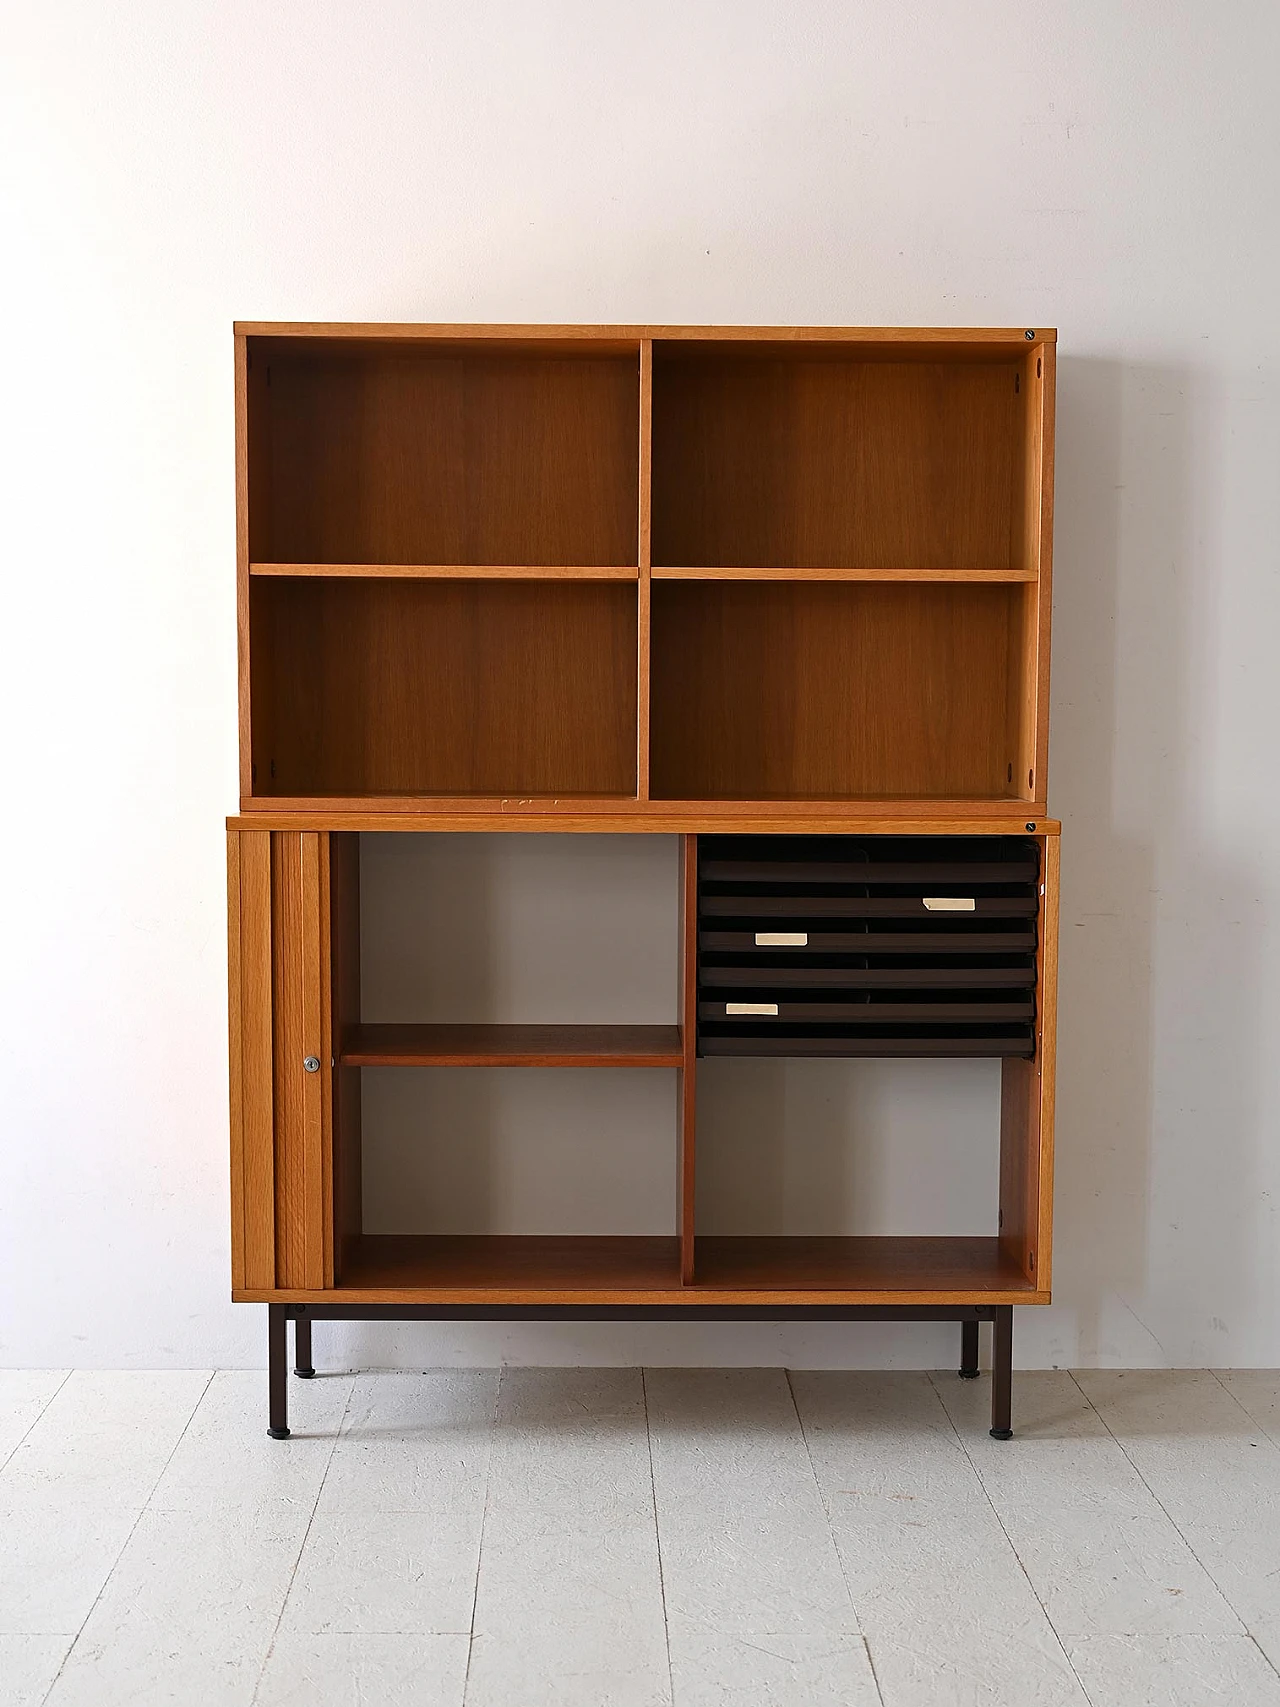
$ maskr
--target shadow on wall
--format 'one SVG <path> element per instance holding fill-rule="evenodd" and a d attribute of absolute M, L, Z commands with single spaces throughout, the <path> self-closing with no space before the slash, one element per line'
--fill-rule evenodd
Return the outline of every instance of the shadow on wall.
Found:
<path fill-rule="evenodd" d="M 1229 1300 L 1245 1311 L 1257 1287 L 1259 1256 L 1248 1235 L 1259 1186 L 1250 1152 L 1259 1116 L 1257 1087 L 1245 1064 L 1263 1041 L 1249 1041 L 1261 968 L 1247 928 L 1224 935 L 1224 922 L 1244 920 L 1258 893 L 1246 870 L 1225 867 L 1197 826 L 1195 758 L 1206 734 L 1207 695 L 1192 697 L 1213 620 L 1195 621 L 1196 574 L 1210 571 L 1199 519 L 1217 511 L 1213 468 L 1191 445 L 1196 376 L 1188 369 L 1065 358 L 1059 366 L 1050 806 L 1063 820 L 1054 1317 L 1041 1361 L 1213 1363 L 1214 1300 Z"/>
<path fill-rule="evenodd" d="M 1063 821 L 1054 1309 L 1022 1315 L 1017 1342 L 1022 1363 L 1221 1364 L 1223 1327 L 1263 1355 L 1268 1263 L 1258 1206 L 1266 1038 L 1257 1035 L 1264 968 L 1255 915 L 1262 874 L 1211 843 L 1209 766 L 1228 563 L 1226 542 L 1213 534 L 1228 499 L 1206 379 L 1193 368 L 1062 357 L 1058 393 L 1051 808 Z M 357 1362 L 410 1361 L 428 1339 L 444 1360 L 868 1363 L 949 1361 L 951 1334 L 919 1328 L 850 1333 L 823 1325 L 586 1326 L 360 1330 L 350 1335 Z M 789 1199 L 791 1213 L 817 1224 L 839 1203 L 873 1194 L 884 1182 L 835 1156 L 850 1139 L 848 1117 L 816 1089 L 802 1113 L 815 1123 L 818 1168 Z M 499 952 L 495 851 L 456 874 L 466 896 L 453 918 L 496 930 L 479 962 Z M 751 1089 L 773 1129 L 790 1102 L 781 1081 L 762 1073 Z M 760 1180 L 744 1198 L 740 1182 L 725 1203 L 744 1218 L 760 1206 Z M 394 975 L 382 993 L 402 1017 L 439 1017 L 401 1011 Z M 764 1154 L 754 1158 L 776 1194 L 781 1179 Z M 485 1162 L 472 1186 L 479 1197 L 494 1185 Z M 463 943 L 440 957 L 458 968 Z M 714 1168 L 714 1119 L 706 1160 Z"/>

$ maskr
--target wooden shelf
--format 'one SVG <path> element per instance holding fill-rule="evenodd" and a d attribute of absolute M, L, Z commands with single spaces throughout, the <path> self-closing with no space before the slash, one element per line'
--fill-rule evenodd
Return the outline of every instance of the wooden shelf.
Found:
<path fill-rule="evenodd" d="M 843 566 L 789 567 L 770 565 L 727 566 L 704 565 L 700 566 L 653 566 L 651 573 L 654 580 L 828 581 L 843 582 L 923 583 L 968 582 L 977 583 L 1034 582 L 1039 578 L 1036 569 L 1009 567 L 973 568 L 892 568 Z"/>
<path fill-rule="evenodd" d="M 591 565 L 429 564 L 250 562 L 249 573 L 254 577 L 373 579 L 544 580 L 601 580 L 638 581 L 639 571 L 637 565 Z"/>
<path fill-rule="evenodd" d="M 1003 1253 L 995 1237 L 698 1237 L 695 1282 L 681 1286 L 678 1238 L 509 1235 L 365 1235 L 349 1240 L 334 1290 L 293 1289 L 299 1301 L 491 1304 L 643 1304 L 660 1306 L 867 1304 L 1039 1303 L 1047 1300 Z M 257 1294 L 247 1288 L 236 1296 L 250 1300 Z"/>
<path fill-rule="evenodd" d="M 247 326 L 236 335 L 237 549 L 241 807 L 230 842 L 233 1295 L 248 1301 L 481 1306 L 480 1315 L 555 1304 L 687 1310 L 1045 1304 L 1050 1284 L 1058 823 L 1046 819 L 1053 488 L 1054 335 L 1034 329 Z M 362 1023 L 361 831 L 676 834 L 680 839 L 672 1026 Z M 976 1051 L 1001 1056 L 999 1196 L 986 1222 L 1000 1237 L 738 1237 L 709 1201 L 696 1232 L 700 1002 L 704 1054 L 805 1046 L 846 1055 Z M 366 1235 L 365 1159 L 393 1162 L 386 1123 L 363 1067 L 676 1068 L 675 1194 L 669 1237 Z M 944 918 L 925 938 L 895 892 L 831 906 L 807 874 L 791 897 L 765 869 L 718 907 L 713 836 L 738 844 L 756 832 L 786 837 L 1036 837 L 1040 879 L 1016 916 L 930 877 L 917 898 L 971 900 L 971 932 Z M 449 1004 L 447 971 L 423 995 L 384 986 L 373 1014 L 466 1014 L 471 982 Z M 474 939 L 481 964 L 503 937 L 483 874 L 458 884 L 429 905 L 494 915 Z M 779 922 L 803 925 L 811 958 L 759 961 Z M 473 1201 L 455 1195 L 451 1217 L 392 1225 L 485 1226 L 484 1175 Z M 701 1142 L 740 1147 L 740 1133 L 710 1121 Z M 405 1097 L 466 1087 L 400 1078 Z M 703 1077 L 706 1096 L 735 1069 L 720 1062 Z M 612 1178 L 608 1135 L 596 1153 Z"/>
<path fill-rule="evenodd" d="M 545 1297 L 647 1296 L 656 1292 L 680 1291 L 679 1240 L 673 1236 L 635 1237 L 502 1235 L 363 1235 L 351 1243 L 338 1281 L 341 1293 L 390 1291 L 399 1294 L 453 1295 L 498 1302 Z"/>
<path fill-rule="evenodd" d="M 979 1297 L 993 1293 L 1014 1295 L 1022 1302 L 1037 1290 L 1003 1251 L 997 1237 L 723 1237 L 703 1235 L 696 1240 L 696 1278 L 703 1291 L 783 1291 L 835 1289 L 844 1292 L 925 1295 L 931 1300 L 956 1295 Z"/>
<path fill-rule="evenodd" d="M 350 1027 L 343 1036 L 339 1059 L 342 1066 L 563 1067 L 678 1067 L 683 1063 L 681 1027 L 672 1025 L 362 1024 Z"/>

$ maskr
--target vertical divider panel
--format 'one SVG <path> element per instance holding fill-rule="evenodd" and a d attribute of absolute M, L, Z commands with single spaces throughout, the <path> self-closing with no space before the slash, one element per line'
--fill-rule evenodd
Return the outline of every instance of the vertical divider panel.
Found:
<path fill-rule="evenodd" d="M 362 1189 L 361 1069 L 340 1065 L 344 1030 L 359 1023 L 361 1007 L 360 919 L 360 838 L 356 832 L 330 834 L 331 952 L 331 1033 L 336 1064 L 332 1072 L 333 1192 L 333 1220 L 337 1276 L 339 1281 L 354 1241 L 360 1237 L 363 1222 Z"/>
<path fill-rule="evenodd" d="M 1034 1059 L 1008 1058 L 1002 1063 L 999 1226 L 1002 1251 L 1039 1290 L 1048 1290 L 1051 1285 L 1054 1097 L 1056 1058 L 1056 1000 L 1059 844 L 1057 836 L 1040 837 L 1041 865 L 1036 994 L 1036 1049 Z"/>
<path fill-rule="evenodd" d="M 249 1289 L 271 1289 L 276 1283 L 275 1209 L 272 877 L 272 838 L 268 831 L 246 831 L 230 836 L 237 849 L 230 859 L 235 871 L 231 896 L 231 976 L 238 986 L 231 996 L 233 1284 Z"/>
<path fill-rule="evenodd" d="M 691 1285 L 695 1280 L 696 1232 L 696 1071 L 697 1007 L 697 835 L 681 836 L 679 929 L 680 939 L 678 1018 L 681 1030 L 683 1061 L 678 1073 L 680 1114 L 679 1172 L 679 1225 L 681 1285 Z"/>
<path fill-rule="evenodd" d="M 275 1092 L 274 1119 L 276 1287 L 281 1288 L 323 1288 L 327 1283 L 325 1263 L 325 1138 L 327 1090 L 321 1016 L 328 997 L 328 968 L 321 963 L 321 909 L 328 901 L 321 893 L 319 839 L 316 833 L 274 832 L 271 881 L 272 903 Z M 321 1070 L 308 1073 L 303 1062 L 313 1056 L 320 1060 Z"/>
<path fill-rule="evenodd" d="M 639 507 L 638 522 L 638 586 L 637 796 L 641 801 L 650 799 L 649 775 L 651 664 L 651 525 L 652 503 L 652 340 L 644 339 L 640 345 Z"/>

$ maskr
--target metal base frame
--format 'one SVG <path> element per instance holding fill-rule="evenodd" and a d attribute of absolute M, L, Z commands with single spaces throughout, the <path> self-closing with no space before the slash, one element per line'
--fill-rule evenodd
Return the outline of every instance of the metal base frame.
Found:
<path fill-rule="evenodd" d="M 720 1306 L 706 1305 L 652 1307 L 624 1305 L 580 1306 L 472 1306 L 333 1303 L 313 1304 L 268 1304 L 269 1396 L 269 1435 L 276 1440 L 288 1439 L 286 1322 L 294 1322 L 295 1374 L 306 1379 L 314 1376 L 310 1325 L 315 1321 L 580 1321 L 613 1320 L 670 1321 L 951 1321 L 961 1323 L 961 1379 L 978 1377 L 979 1323 L 992 1322 L 992 1384 L 991 1437 L 1000 1440 L 1011 1439 L 1013 1305 Z"/>

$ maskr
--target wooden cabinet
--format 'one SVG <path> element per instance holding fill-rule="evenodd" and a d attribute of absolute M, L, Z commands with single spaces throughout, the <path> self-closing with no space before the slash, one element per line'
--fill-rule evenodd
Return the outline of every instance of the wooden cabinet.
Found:
<path fill-rule="evenodd" d="M 233 1295 L 272 1306 L 273 1430 L 283 1430 L 283 1317 L 298 1321 L 303 1365 L 313 1318 L 353 1313 L 938 1314 L 964 1322 L 964 1373 L 976 1368 L 976 1322 L 996 1321 L 995 1430 L 1007 1432 L 1012 1306 L 1049 1300 L 1058 825 L 1046 817 L 1054 350 L 1053 332 L 644 328 L 242 326 L 236 330 L 241 813 L 229 821 Z M 677 835 L 682 855 L 669 909 L 680 974 L 666 1024 L 557 1026 L 366 1020 L 361 1003 L 361 833 L 462 834 L 478 831 Z M 985 1237 L 775 1238 L 699 1234 L 696 1222 L 698 1060 L 707 1055 L 988 1056 L 1002 1061 L 999 1198 Z M 362 1210 L 361 1074 L 372 1067 L 627 1067 L 678 1075 L 677 1190 L 668 1233 L 649 1237 L 367 1233 Z"/>

